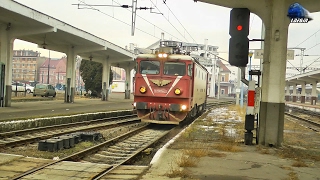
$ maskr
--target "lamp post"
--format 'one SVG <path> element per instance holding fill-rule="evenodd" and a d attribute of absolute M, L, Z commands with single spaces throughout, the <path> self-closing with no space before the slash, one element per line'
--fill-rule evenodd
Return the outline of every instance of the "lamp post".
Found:
<path fill-rule="evenodd" d="M 81 62 L 79 58 L 77 58 L 76 62 L 77 60 L 78 77 L 78 91 L 82 92 L 81 91 L 80 80 L 80 68 Z"/>
<path fill-rule="evenodd" d="M 49 80 L 50 70 L 50 59 L 51 61 L 50 56 L 50 51 L 49 49 L 49 54 L 48 67 L 48 71 L 47 84 L 49 84 Z"/>
<path fill-rule="evenodd" d="M 36 82 L 37 70 L 35 68 L 34 73 L 34 82 Z"/>
<path fill-rule="evenodd" d="M 59 66 L 58 73 L 58 83 L 56 84 L 60 84 L 60 68 Z"/>
<path fill-rule="evenodd" d="M 252 80 L 249 73 L 251 70 L 251 62 L 253 54 L 254 53 L 250 51 L 249 54 L 249 62 L 248 73 L 248 77 L 249 81 Z"/>
<path fill-rule="evenodd" d="M 215 73 L 216 59 L 212 59 L 212 66 L 211 77 L 210 90 L 209 97 L 215 97 Z"/>

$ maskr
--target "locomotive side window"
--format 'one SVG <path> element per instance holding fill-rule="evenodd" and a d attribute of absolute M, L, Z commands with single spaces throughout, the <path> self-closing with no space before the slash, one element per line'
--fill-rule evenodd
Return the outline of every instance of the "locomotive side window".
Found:
<path fill-rule="evenodd" d="M 182 76 L 186 74 L 186 64 L 181 62 L 165 62 L 164 65 L 164 75 L 169 75 Z"/>
<path fill-rule="evenodd" d="M 191 76 L 192 76 L 193 64 L 189 64 L 188 67 L 188 75 Z"/>
<path fill-rule="evenodd" d="M 160 62 L 158 61 L 141 61 L 140 63 L 140 67 L 139 69 L 141 74 L 159 74 L 160 70 Z"/>

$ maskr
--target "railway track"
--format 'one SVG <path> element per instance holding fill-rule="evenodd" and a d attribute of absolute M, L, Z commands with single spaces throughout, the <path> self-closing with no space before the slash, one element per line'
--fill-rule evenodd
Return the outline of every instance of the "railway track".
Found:
<path fill-rule="evenodd" d="M 230 105 L 235 103 L 235 101 L 228 100 L 230 101 L 223 101 L 211 102 L 206 104 L 206 108 L 209 109 L 217 106 Z"/>
<path fill-rule="evenodd" d="M 87 121 L 71 123 L 56 125 L 42 127 L 26 129 L 14 131 L 11 131 L 0 133 L 0 147 L 6 147 L 22 145 L 24 144 L 37 142 L 37 141 L 50 138 L 56 136 L 72 133 L 80 131 L 84 131 L 95 130 L 101 128 L 109 128 L 130 123 L 138 122 L 139 120 L 134 113 L 133 114 L 120 116 L 115 116 L 106 118 L 90 120 Z M 235 101 L 219 101 L 215 102 L 207 103 L 207 109 L 218 106 L 231 104 Z"/>
<path fill-rule="evenodd" d="M 313 130 L 317 132 L 320 132 L 320 121 L 319 116 L 320 118 L 320 113 L 314 111 L 301 108 L 293 106 L 287 106 L 286 104 L 285 111 L 286 109 L 285 115 L 289 116 L 301 122 L 307 123 L 306 125 L 308 128 Z"/>
<path fill-rule="evenodd" d="M 149 147 L 157 142 L 166 135 L 173 129 L 172 126 L 168 126 L 165 128 L 156 129 L 158 128 L 150 128 L 149 125 L 147 124 L 143 126 L 134 130 L 128 132 L 117 137 L 104 142 L 92 147 L 86 149 L 80 152 L 71 155 L 62 159 L 44 165 L 40 167 L 36 168 L 14 177 L 13 179 L 18 179 L 26 177 L 31 174 L 44 169 L 49 166 L 61 163 L 63 161 L 76 161 L 83 160 L 89 162 L 108 164 L 110 168 L 108 168 L 94 176 L 94 177 L 90 179 L 100 179 L 111 171 L 123 164 L 129 161 L 136 156 Z"/>
<path fill-rule="evenodd" d="M 83 122 L 71 123 L 43 127 L 27 129 L 22 130 L 5 132 L 0 134 L 0 147 L 16 146 L 23 144 L 36 142 L 43 139 L 47 139 L 52 137 L 80 131 L 86 131 L 95 130 L 101 128 L 110 128 L 131 123 L 139 123 L 140 119 L 136 117 L 136 114 L 131 114 L 129 115 L 117 116 L 105 118 L 86 121 Z"/>
<path fill-rule="evenodd" d="M 140 124 L 129 130 L 129 131 L 108 139 L 96 145 L 81 151 L 55 161 L 33 169 L 14 177 L 13 179 L 27 178 L 35 173 L 40 173 L 46 169 L 55 166 L 61 166 L 67 161 L 72 161 L 77 162 L 77 161 L 103 164 L 109 166 L 102 171 L 94 175 L 92 179 L 106 178 L 109 172 L 130 161 L 147 149 L 155 144 L 173 130 L 179 126 L 159 126 L 162 128 L 153 125 L 142 123 L 139 120 L 134 114 L 130 115 L 107 118 L 96 120 L 92 120 L 92 122 L 86 122 L 76 128 L 71 128 L 73 125 L 82 123 L 73 123 L 61 125 L 56 125 L 55 129 L 50 129 L 54 127 L 46 127 L 30 129 L 25 131 L 9 132 L 0 134 L 3 139 L 14 139 L 14 142 L 8 141 L 6 146 L 9 145 L 20 144 L 24 142 L 18 140 L 17 136 L 22 137 L 29 136 L 29 141 L 36 141 L 42 138 L 46 138 L 58 135 L 79 131 L 84 131 L 85 128 L 89 130 L 91 129 L 106 128 L 112 132 L 112 127 L 119 126 L 119 124 L 135 123 Z M 220 101 L 207 104 L 207 109 L 231 104 L 235 101 Z M 61 126 L 67 129 L 64 132 L 58 131 Z M 38 137 L 31 137 L 30 133 L 38 134 Z M 54 134 L 48 133 L 48 128 L 55 132 Z M 39 135 L 39 131 L 43 131 L 44 134 Z"/>
<path fill-rule="evenodd" d="M 313 130 L 317 132 L 320 132 L 320 123 L 304 118 L 300 117 L 296 115 L 290 114 L 292 113 L 285 112 L 285 115 L 289 116 L 297 120 L 308 123 L 309 125 L 313 125 L 312 126 L 308 126 L 308 128 Z"/>

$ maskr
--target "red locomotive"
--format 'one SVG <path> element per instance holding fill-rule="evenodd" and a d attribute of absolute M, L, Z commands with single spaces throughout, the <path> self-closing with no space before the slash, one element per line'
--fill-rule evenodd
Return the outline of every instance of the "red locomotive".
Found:
<path fill-rule="evenodd" d="M 207 93 L 208 72 L 205 67 L 189 55 L 181 54 L 173 54 L 176 50 L 172 48 L 164 47 L 166 48 L 160 48 L 153 54 L 140 54 L 136 59 L 136 67 L 134 99 L 134 107 L 137 111 L 138 117 L 144 122 L 148 122 L 160 124 L 178 124 L 188 116 L 193 117 L 200 113 L 202 113 L 205 108 Z"/>

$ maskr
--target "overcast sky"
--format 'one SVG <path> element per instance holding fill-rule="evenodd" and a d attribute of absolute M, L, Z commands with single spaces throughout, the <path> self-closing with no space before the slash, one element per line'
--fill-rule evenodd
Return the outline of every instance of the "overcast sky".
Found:
<path fill-rule="evenodd" d="M 206 38 L 208 43 L 219 47 L 220 56 L 228 60 L 229 25 L 229 21 L 230 9 L 214 5 L 198 2 L 196 3 L 192 0 L 173 0 L 167 0 L 165 5 L 161 0 L 138 0 L 138 7 L 153 7 L 152 13 L 150 10 L 137 10 L 135 35 L 131 37 L 131 25 L 132 15 L 130 9 L 126 9 L 119 7 L 106 6 L 102 7 L 92 7 L 100 10 L 100 11 L 88 9 L 78 9 L 78 6 L 72 4 L 85 3 L 91 5 L 112 5 L 116 6 L 123 5 L 132 5 L 132 0 L 15 0 L 18 2 L 88 32 L 122 47 L 128 46 L 133 43 L 142 48 L 148 46 L 161 38 L 161 32 L 165 32 L 165 39 L 169 39 L 187 42 L 193 42 L 203 44 Z M 306 48 L 305 54 L 310 55 L 320 55 L 320 17 L 320 13 L 312 13 L 314 20 L 306 24 L 290 24 L 289 29 L 288 47 L 301 47 Z M 261 35 L 261 20 L 256 14 L 251 14 L 249 39 L 260 39 Z M 28 49 L 37 50 L 41 52 L 43 56 L 49 56 L 48 50 L 39 49 L 36 45 L 16 40 L 14 45 L 14 49 Z M 307 66 L 320 56 L 304 57 L 304 66 Z M 250 49 L 260 49 L 260 42 L 250 42 Z M 299 66 L 300 60 L 298 56 L 287 66 Z M 51 57 L 58 58 L 64 54 L 51 52 Z M 320 59 L 311 66 L 316 67 L 320 67 Z M 288 70 L 289 73 L 300 73 L 295 70 Z M 252 64 L 259 64 L 258 60 L 253 60 Z M 300 50 L 296 50 L 294 54 L 299 54 Z"/>

